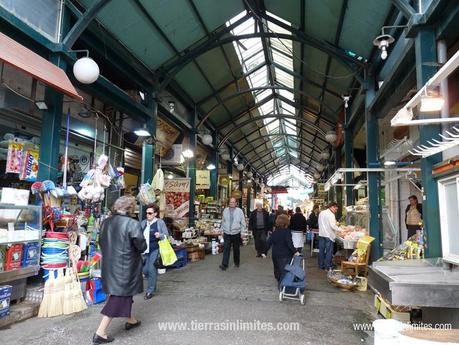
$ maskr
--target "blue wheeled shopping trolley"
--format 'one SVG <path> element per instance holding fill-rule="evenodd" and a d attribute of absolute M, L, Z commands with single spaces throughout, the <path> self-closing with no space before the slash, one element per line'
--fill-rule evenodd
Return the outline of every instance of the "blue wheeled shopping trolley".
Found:
<path fill-rule="evenodd" d="M 303 256 L 294 256 L 291 261 L 292 262 L 284 267 L 285 272 L 284 276 L 281 281 L 280 286 L 279 299 L 281 302 L 285 299 L 299 300 L 303 306 L 305 301 L 304 292 L 306 287 L 305 274 L 304 268 L 305 268 Z"/>

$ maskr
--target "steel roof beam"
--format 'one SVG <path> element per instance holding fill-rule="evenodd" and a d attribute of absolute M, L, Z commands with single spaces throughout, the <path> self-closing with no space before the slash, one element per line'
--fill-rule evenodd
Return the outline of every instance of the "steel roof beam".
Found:
<path fill-rule="evenodd" d="M 301 0 L 300 9 L 300 21 L 301 25 L 300 27 L 300 31 L 305 31 L 305 0 Z M 304 61 L 304 46 L 303 42 L 300 46 L 301 51 L 300 54 L 300 74 L 302 78 L 304 74 L 304 63 L 301 61 Z M 300 110 L 298 115 L 302 117 L 303 117 L 303 110 L 302 112 L 303 104 L 303 94 L 300 94 Z M 301 122 L 300 127 L 300 142 L 304 141 L 303 140 L 303 125 Z M 300 79 L 300 84 L 299 88 L 302 92 L 303 91 L 304 85 L 304 79 Z M 302 153 L 301 155 L 300 153 L 300 159 L 301 157 Z"/>
<path fill-rule="evenodd" d="M 91 23 L 103 8 L 103 7 L 107 5 L 111 0 L 95 0 L 91 4 L 86 10 L 83 15 L 80 16 L 77 21 L 71 29 L 63 40 L 63 45 L 71 48 L 76 41 L 84 31 Z"/>
<path fill-rule="evenodd" d="M 311 123 L 307 120 L 302 118 L 299 118 L 293 115 L 287 114 L 268 114 L 270 115 L 261 116 L 253 119 L 247 120 L 238 125 L 238 127 L 234 128 L 227 133 L 219 144 L 220 145 L 217 147 L 221 147 L 229 138 L 235 131 L 242 128 L 247 125 L 257 121 L 260 121 L 260 119 L 267 119 L 271 118 L 282 119 L 291 119 L 299 121 L 312 128 L 322 135 L 325 136 L 325 132 L 319 127 L 316 125 Z"/>
<path fill-rule="evenodd" d="M 334 44 L 338 46 L 340 39 L 343 25 L 348 5 L 348 0 L 343 0 L 341 8 L 339 20 L 336 31 Z M 328 75 L 330 71 L 331 63 L 331 56 L 328 56 L 327 61 L 325 75 L 326 76 L 323 85 L 320 98 L 321 100 L 321 109 L 315 124 L 319 122 L 322 116 L 322 110 L 324 103 L 325 91 L 324 91 L 327 86 L 328 80 L 329 80 Z M 314 144 L 315 143 L 317 136 L 316 134 L 313 140 Z M 309 160 L 309 164 L 312 162 Z"/>
<path fill-rule="evenodd" d="M 261 38 L 262 34 L 260 33 L 251 33 L 253 34 L 234 35 L 220 39 L 221 40 L 214 39 L 204 42 L 194 48 L 188 50 L 176 60 L 170 63 L 171 66 L 158 69 L 158 78 L 163 78 L 161 85 L 161 89 L 165 88 L 168 84 L 181 69 L 200 55 L 219 46 L 237 41 L 253 38 Z M 355 77 L 363 84 L 363 80 L 359 74 L 361 67 L 365 65 L 365 64 L 346 55 L 349 59 L 354 60 L 352 63 L 346 59 L 341 58 L 340 55 L 328 52 L 333 56 L 347 68 L 355 73 Z M 310 45 L 310 41 L 300 34 L 287 34 L 264 32 L 263 37 L 276 38 L 301 42 Z M 340 52 L 345 53 L 340 50 Z"/>
<path fill-rule="evenodd" d="M 392 4 L 402 13 L 403 13 L 405 17 L 409 19 L 416 15 L 417 14 L 414 8 L 410 5 L 408 1 L 404 0 L 391 0 Z"/>

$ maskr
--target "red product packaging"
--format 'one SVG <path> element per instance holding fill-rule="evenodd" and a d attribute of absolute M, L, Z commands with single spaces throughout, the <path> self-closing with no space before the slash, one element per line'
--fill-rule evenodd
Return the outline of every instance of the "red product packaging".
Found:
<path fill-rule="evenodd" d="M 21 268 L 22 258 L 22 244 L 16 244 L 9 247 L 8 247 L 6 255 L 6 260 L 5 271 L 8 271 Z"/>

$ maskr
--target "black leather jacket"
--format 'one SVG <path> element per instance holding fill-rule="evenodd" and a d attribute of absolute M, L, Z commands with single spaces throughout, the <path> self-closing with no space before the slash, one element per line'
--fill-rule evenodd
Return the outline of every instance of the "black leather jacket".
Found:
<path fill-rule="evenodd" d="M 141 253 L 145 252 L 147 245 L 140 224 L 137 220 L 133 219 L 128 216 L 120 215 L 114 215 L 102 222 L 100 233 L 100 245 L 102 252 L 102 274 L 103 290 L 108 294 L 118 296 L 131 296 L 143 292 L 142 263 Z"/>

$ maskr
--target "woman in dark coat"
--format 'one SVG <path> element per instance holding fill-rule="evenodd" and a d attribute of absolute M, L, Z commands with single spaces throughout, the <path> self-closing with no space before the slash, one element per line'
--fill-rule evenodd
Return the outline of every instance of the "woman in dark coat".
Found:
<path fill-rule="evenodd" d="M 135 319 L 131 314 L 133 301 L 133 295 L 143 293 L 142 262 L 141 254 L 146 250 L 147 245 L 139 222 L 133 218 L 136 202 L 134 197 L 124 196 L 117 199 L 113 207 L 114 214 L 102 223 L 100 231 L 100 244 L 102 252 L 102 277 L 103 289 L 110 296 L 101 312 L 104 316 L 93 338 L 93 344 L 111 343 L 115 338 L 107 336 L 107 329 L 114 317 L 124 317 L 128 318 L 124 328 L 128 330 L 140 325 L 140 321 Z"/>
<path fill-rule="evenodd" d="M 289 264 L 293 256 L 299 254 L 296 250 L 293 245 L 291 232 L 288 228 L 289 223 L 289 219 L 287 215 L 279 215 L 276 220 L 275 227 L 276 225 L 276 230 L 272 234 L 268 240 L 267 244 L 268 246 L 268 251 L 273 246 L 272 253 L 272 258 L 274 269 L 274 275 L 279 284 L 283 278 L 284 272 L 284 267 Z"/>

